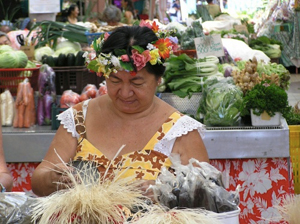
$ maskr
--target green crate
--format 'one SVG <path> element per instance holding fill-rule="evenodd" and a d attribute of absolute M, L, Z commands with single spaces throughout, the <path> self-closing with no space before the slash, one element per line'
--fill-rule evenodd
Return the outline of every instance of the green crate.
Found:
<path fill-rule="evenodd" d="M 56 130 L 58 129 L 60 125 L 60 121 L 57 119 L 57 115 L 65 111 L 66 110 L 68 109 L 66 108 L 61 108 L 59 107 L 55 104 L 53 104 L 51 110 L 51 119 L 52 117 L 51 128 L 52 130 Z"/>

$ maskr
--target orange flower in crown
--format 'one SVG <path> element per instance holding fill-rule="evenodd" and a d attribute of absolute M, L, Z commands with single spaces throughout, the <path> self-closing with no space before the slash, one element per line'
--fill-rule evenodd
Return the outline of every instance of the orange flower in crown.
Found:
<path fill-rule="evenodd" d="M 169 58 L 170 54 L 170 52 L 172 49 L 172 45 L 171 41 L 167 38 L 162 38 L 160 39 L 153 44 L 159 51 L 160 56 L 164 59 Z"/>

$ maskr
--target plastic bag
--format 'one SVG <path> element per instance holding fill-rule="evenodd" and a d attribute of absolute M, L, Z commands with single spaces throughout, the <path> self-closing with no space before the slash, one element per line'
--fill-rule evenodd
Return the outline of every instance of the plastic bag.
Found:
<path fill-rule="evenodd" d="M 211 79 L 205 81 L 203 87 L 203 94 L 200 100 L 198 111 L 204 115 L 204 124 L 208 126 L 231 126 L 238 125 L 240 118 L 240 113 L 242 109 L 243 93 L 240 88 L 233 83 L 233 79 L 230 77 L 221 80 Z"/>
<path fill-rule="evenodd" d="M 98 89 L 96 97 L 101 96 L 107 94 L 107 92 L 106 81 L 104 80 L 103 82 L 99 84 L 99 89 Z"/>
<path fill-rule="evenodd" d="M 71 90 L 65 90 L 62 95 L 60 101 L 60 107 L 63 108 L 68 108 L 73 106 L 79 103 L 80 101 L 80 95 L 75 92 L 74 92 Z"/>
<path fill-rule="evenodd" d="M 11 224 L 31 224 L 31 213 L 33 206 L 34 203 L 36 203 L 36 199 L 35 196 L 32 196 L 23 192 L 6 192 L 4 193 L 0 193 L 0 223 Z"/>
<path fill-rule="evenodd" d="M 174 174 L 163 168 L 156 181 L 156 184 L 151 186 L 153 190 L 154 196 L 158 201 L 161 204 L 170 208 L 176 207 L 183 208 L 203 208 L 207 210 L 219 213 L 238 210 L 239 200 L 239 187 L 233 192 L 228 192 L 223 185 L 221 172 L 207 162 L 200 162 L 195 159 L 191 159 L 188 165 L 182 165 L 178 158 L 180 158 L 178 154 L 171 154 L 170 158 L 172 162 L 172 169 L 174 169 Z M 176 199 L 175 201 L 174 195 Z"/>
<path fill-rule="evenodd" d="M 97 87 L 93 84 L 87 84 L 82 91 L 81 95 L 80 96 L 80 102 L 81 102 L 88 99 L 93 98 L 95 98 L 98 91 Z"/>
<path fill-rule="evenodd" d="M 6 89 L 2 94 L 1 92 L 1 112 L 2 126 L 12 126 L 14 114 L 14 100 L 12 95 L 11 95 L 10 91 Z"/>

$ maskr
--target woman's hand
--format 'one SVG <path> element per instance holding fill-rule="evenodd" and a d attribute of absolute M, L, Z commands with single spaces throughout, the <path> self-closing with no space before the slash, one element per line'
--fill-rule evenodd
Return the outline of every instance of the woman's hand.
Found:
<path fill-rule="evenodd" d="M 56 164 L 54 169 L 51 172 L 51 177 L 52 183 L 56 184 L 58 190 L 69 188 L 73 186 L 74 184 L 74 179 L 72 179 L 72 173 L 74 169 L 74 168 L 67 165 L 68 164 L 64 164 L 60 163 L 62 164 Z M 75 176 L 74 178 L 76 178 Z"/>
<path fill-rule="evenodd" d="M 139 186 L 140 186 L 140 190 L 142 190 L 144 196 L 147 197 L 153 201 L 151 202 L 155 202 L 156 201 L 154 196 L 154 192 L 153 192 L 152 188 L 148 188 L 151 186 L 149 185 L 155 185 L 155 180 L 146 180 L 142 182 Z"/>

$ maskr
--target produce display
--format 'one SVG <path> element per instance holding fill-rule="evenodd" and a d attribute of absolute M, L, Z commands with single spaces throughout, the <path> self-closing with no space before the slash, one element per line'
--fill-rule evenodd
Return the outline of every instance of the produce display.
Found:
<path fill-rule="evenodd" d="M 204 124 L 208 126 L 238 126 L 240 121 L 241 117 L 240 115 L 243 109 L 242 105 L 243 101 L 243 93 L 239 87 L 235 85 L 232 78 L 229 77 L 219 80 L 216 78 L 212 78 L 208 79 L 204 82 L 202 94 L 199 105 L 198 112 L 204 115 Z"/>
<path fill-rule="evenodd" d="M 259 74 L 257 70 L 258 63 L 255 57 L 254 57 L 252 61 L 246 61 L 244 67 L 241 71 L 237 70 L 233 70 L 231 74 L 233 78 L 236 85 L 240 87 L 243 91 L 245 93 L 249 90 L 250 90 L 256 85 L 262 82 L 262 81 L 269 80 L 270 82 L 275 84 L 279 86 L 280 84 L 280 80 L 278 74 L 274 73 L 267 75 L 263 72 Z"/>
<path fill-rule="evenodd" d="M 38 90 L 39 96 L 38 94 L 37 113 L 37 121 L 38 125 L 45 125 L 43 124 L 50 125 L 51 123 L 51 107 L 53 103 L 54 103 L 56 98 L 55 77 L 55 73 L 51 67 L 45 64 L 41 66 L 39 75 L 38 80 L 38 84 L 39 88 Z"/>
<path fill-rule="evenodd" d="M 185 54 L 182 54 L 178 56 L 172 55 L 166 62 L 166 69 L 164 77 L 164 84 L 167 88 L 169 90 L 173 93 L 183 98 L 186 96 L 191 96 L 192 93 L 198 92 L 202 92 L 202 85 L 204 80 L 209 76 L 220 75 L 218 72 L 218 67 L 219 59 L 214 56 L 209 56 L 202 59 L 195 59 L 191 58 Z"/>
<path fill-rule="evenodd" d="M 250 39 L 249 42 L 249 46 L 253 49 L 260 50 L 264 52 L 265 54 L 271 58 L 279 58 L 281 55 L 281 51 L 283 47 L 281 42 L 278 41 L 267 37 L 268 36 L 261 36 L 254 39 Z"/>
<path fill-rule="evenodd" d="M 14 99 L 9 90 L 5 90 L 0 96 L 1 100 L 1 118 L 2 126 L 12 126 L 14 115 Z"/>
<path fill-rule="evenodd" d="M 85 27 L 79 25 L 60 22 L 50 21 L 45 21 L 39 22 L 33 27 L 32 27 L 30 32 L 32 32 L 32 30 L 37 30 L 37 34 L 36 38 L 32 41 L 37 41 L 36 49 L 37 48 L 45 46 L 50 46 L 50 47 L 55 49 L 56 45 L 58 44 L 58 40 L 63 37 L 64 38 L 72 42 L 87 43 L 86 32 L 90 31 Z"/>
<path fill-rule="evenodd" d="M 26 54 L 23 51 L 19 50 L 14 50 L 10 47 L 6 45 L 1 45 L 0 48 L 0 68 L 25 68 L 27 64 L 28 60 L 28 58 Z"/>
<path fill-rule="evenodd" d="M 71 66 L 82 66 L 85 64 L 84 51 L 82 51 L 81 45 L 77 42 L 72 42 L 68 40 L 63 40 L 57 44 L 55 48 L 53 48 L 46 46 L 35 49 L 35 59 L 43 64 L 47 64 L 52 67 Z"/>
<path fill-rule="evenodd" d="M 34 97 L 34 92 L 30 84 L 26 78 L 25 80 L 18 85 L 17 96 L 16 95 L 15 106 L 15 114 L 13 122 L 13 127 L 23 128 L 28 128 L 32 126 L 36 123 L 36 113 Z"/>

